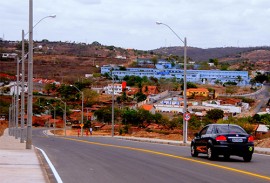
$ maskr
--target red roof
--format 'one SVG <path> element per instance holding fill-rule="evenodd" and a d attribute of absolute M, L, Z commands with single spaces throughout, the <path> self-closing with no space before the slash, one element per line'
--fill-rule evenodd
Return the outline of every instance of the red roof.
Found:
<path fill-rule="evenodd" d="M 145 110 L 149 111 L 153 109 L 153 105 L 145 104 L 141 106 L 143 107 L 142 108 Z"/>

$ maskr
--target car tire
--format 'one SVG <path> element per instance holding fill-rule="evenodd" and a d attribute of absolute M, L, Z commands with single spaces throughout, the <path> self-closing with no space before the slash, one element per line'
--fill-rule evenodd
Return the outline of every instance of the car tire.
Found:
<path fill-rule="evenodd" d="M 194 144 L 192 144 L 191 147 L 191 156 L 193 157 L 197 157 L 198 155 L 198 151 L 197 153 L 196 148 Z"/>
<path fill-rule="evenodd" d="M 215 152 L 212 146 L 208 146 L 207 151 L 207 155 L 208 159 L 213 160 L 217 159 L 215 158 L 217 157 Z"/>
<path fill-rule="evenodd" d="M 246 155 L 244 156 L 243 157 L 243 158 L 245 162 L 250 162 L 252 158 L 252 155 Z"/>

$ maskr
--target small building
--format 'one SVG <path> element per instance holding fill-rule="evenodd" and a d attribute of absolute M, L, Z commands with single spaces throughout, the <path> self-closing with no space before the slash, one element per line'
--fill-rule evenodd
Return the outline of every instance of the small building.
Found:
<path fill-rule="evenodd" d="M 208 89 L 202 88 L 191 88 L 187 89 L 187 97 L 196 96 L 200 96 L 207 97 L 209 96 L 209 92 Z"/>
<path fill-rule="evenodd" d="M 125 89 L 127 93 L 130 89 L 130 87 L 129 86 L 125 86 L 124 82 L 121 84 L 116 83 L 112 84 L 108 84 L 108 86 L 104 87 L 104 90 L 106 94 L 112 94 L 114 91 L 114 95 L 121 95 L 121 94 Z"/>
<path fill-rule="evenodd" d="M 255 132 L 255 136 L 258 138 L 259 138 L 264 135 L 269 134 L 270 125 L 269 127 L 269 125 L 259 124 L 256 128 Z"/>
<path fill-rule="evenodd" d="M 155 114 L 155 109 L 154 105 L 145 104 L 141 106 L 142 108 L 143 109 L 148 111 L 152 114 Z"/>
<path fill-rule="evenodd" d="M 228 104 L 236 106 L 239 106 L 240 105 L 242 100 L 240 99 L 228 98 L 224 98 L 226 99 L 221 99 L 220 101 L 220 105 L 224 105 Z"/>
<path fill-rule="evenodd" d="M 157 87 L 158 86 L 143 86 L 142 91 L 142 93 L 148 96 L 148 95 L 157 94 L 159 93 L 159 91 Z"/>

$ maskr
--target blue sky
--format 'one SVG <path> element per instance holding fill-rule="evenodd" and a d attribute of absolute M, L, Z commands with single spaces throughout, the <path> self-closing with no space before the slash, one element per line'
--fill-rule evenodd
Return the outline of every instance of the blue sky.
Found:
<path fill-rule="evenodd" d="M 34 23 L 46 16 L 56 14 L 56 19 L 44 19 L 34 30 L 34 40 L 38 40 L 47 39 L 51 41 L 65 41 L 91 43 L 97 41 L 105 45 L 113 45 L 118 47 L 139 49 L 146 50 L 169 46 L 183 46 L 183 44 L 168 28 L 162 25 L 156 25 L 156 20 L 167 24 L 182 38 L 187 37 L 188 46 L 204 48 L 235 46 L 243 47 L 252 46 L 270 46 L 270 4 L 268 0 L 64 0 L 34 0 Z M 0 3 L 0 36 L 7 40 L 21 40 L 21 29 L 28 31 L 28 0 L 2 0 Z"/>

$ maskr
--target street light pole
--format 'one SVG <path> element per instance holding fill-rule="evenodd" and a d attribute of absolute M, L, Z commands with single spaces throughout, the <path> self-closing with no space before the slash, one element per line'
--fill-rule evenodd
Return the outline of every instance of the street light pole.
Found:
<path fill-rule="evenodd" d="M 113 138 L 114 134 L 114 78 L 111 70 L 111 77 L 113 82 L 112 83 L 112 120 L 111 118 L 112 124 L 112 128 L 111 135 Z"/>
<path fill-rule="evenodd" d="M 184 41 L 184 95 L 183 93 L 184 99 L 184 106 L 183 115 L 184 117 L 184 115 L 187 111 L 187 95 L 186 97 L 187 83 L 186 73 L 187 67 L 186 69 L 187 61 L 187 40 L 185 36 Z M 188 136 L 187 138 L 188 125 L 188 121 L 183 117 L 183 122 L 184 126 L 183 133 L 183 143 L 187 143 L 187 140 Z"/>
<path fill-rule="evenodd" d="M 11 135 L 11 115 L 12 107 L 11 106 L 13 105 L 10 105 L 9 108 L 9 119 L 8 130 L 10 137 Z"/>
<path fill-rule="evenodd" d="M 55 18 L 55 14 L 54 16 L 49 16 L 45 17 L 38 22 L 33 26 L 33 0 L 29 0 L 29 49 L 28 68 L 28 90 L 27 109 L 27 128 L 26 145 L 26 149 L 31 149 L 32 147 L 32 124 L 33 108 L 32 104 L 33 100 L 33 28 L 41 21 L 45 18 L 50 17 Z"/>
<path fill-rule="evenodd" d="M 55 97 L 58 99 L 63 103 L 64 103 L 64 107 L 65 105 L 64 110 L 64 131 L 66 137 L 66 102 L 65 102 L 60 98 Z"/>
<path fill-rule="evenodd" d="M 56 127 L 56 121 L 55 123 L 56 112 L 55 107 L 49 103 L 46 104 L 50 105 L 54 110 L 54 135 L 55 137 Z"/>
<path fill-rule="evenodd" d="M 28 52 L 29 50 L 28 67 L 28 88 L 27 115 L 27 132 L 26 145 L 26 149 L 31 149 L 32 147 L 32 120 L 33 112 L 32 108 L 33 96 L 33 0 L 29 0 L 29 47 Z"/>
<path fill-rule="evenodd" d="M 21 135 L 20 140 L 21 138 L 20 142 L 23 143 L 24 141 L 24 137 L 23 139 L 24 135 L 23 135 L 24 133 L 24 122 L 25 106 L 25 94 L 24 96 L 25 92 L 24 84 L 25 78 L 25 65 L 24 60 L 25 62 L 25 57 L 24 52 L 25 54 L 24 45 L 24 30 L 22 30 L 22 64 L 21 62 L 22 66 L 22 76 L 21 89 L 22 87 L 21 96 Z"/>
<path fill-rule="evenodd" d="M 183 41 L 170 26 L 166 24 L 160 22 L 156 22 L 157 25 L 163 25 L 169 28 L 176 36 L 183 44 L 184 42 L 184 89 L 183 93 L 184 99 L 183 116 L 183 143 L 187 143 L 187 131 L 188 127 L 187 120 L 185 120 L 185 114 L 187 111 L 187 98 L 186 93 L 187 85 L 186 72 L 187 56 L 187 41 L 186 36 Z"/>
<path fill-rule="evenodd" d="M 82 97 L 82 105 L 81 103 L 82 107 L 81 118 L 81 125 L 83 125 L 83 110 L 84 108 L 83 107 L 84 95 L 82 91 L 78 89 L 75 85 L 69 85 L 75 88 L 81 93 Z M 81 136 L 83 136 L 83 126 L 81 126 Z"/>
<path fill-rule="evenodd" d="M 15 136 L 14 128 L 15 124 L 15 112 L 14 114 L 15 109 L 14 111 L 15 107 L 14 94 L 14 93 L 13 91 L 12 98 L 11 113 L 11 124 L 12 128 L 11 133 L 12 136 Z"/>
<path fill-rule="evenodd" d="M 17 65 L 17 70 L 16 85 L 16 98 L 15 103 L 16 107 L 15 110 L 15 114 L 16 120 L 15 118 L 16 128 L 15 135 L 15 139 L 18 139 L 18 128 L 19 118 L 18 120 L 19 112 L 19 58 L 17 55 L 16 59 Z M 14 93 L 15 91 L 15 86 L 14 88 Z"/>

